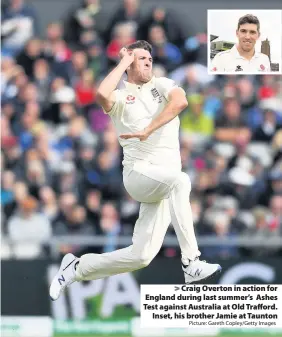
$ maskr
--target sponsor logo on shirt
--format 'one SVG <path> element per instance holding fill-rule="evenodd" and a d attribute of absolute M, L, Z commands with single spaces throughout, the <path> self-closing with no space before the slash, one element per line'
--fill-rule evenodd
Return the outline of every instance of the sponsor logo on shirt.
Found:
<path fill-rule="evenodd" d="M 134 104 L 135 102 L 135 97 L 132 95 L 128 95 L 126 98 L 126 104 Z"/>
<path fill-rule="evenodd" d="M 242 67 L 239 65 L 237 65 L 235 70 L 236 72 L 241 71 L 243 71 Z"/>
<path fill-rule="evenodd" d="M 260 70 L 263 71 L 265 70 L 265 67 L 262 63 L 260 66 Z"/>
<path fill-rule="evenodd" d="M 211 69 L 213 70 L 211 71 L 217 71 L 217 68 L 215 67 Z"/>
<path fill-rule="evenodd" d="M 158 103 L 162 103 L 162 98 L 157 89 L 155 88 L 154 87 L 151 91 L 152 94 L 154 98 L 154 100 L 158 99 Z"/>

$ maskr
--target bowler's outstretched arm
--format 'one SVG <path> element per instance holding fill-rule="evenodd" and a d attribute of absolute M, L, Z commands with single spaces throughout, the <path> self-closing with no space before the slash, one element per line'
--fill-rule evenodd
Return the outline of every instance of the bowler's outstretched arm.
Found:
<path fill-rule="evenodd" d="M 185 91 L 180 87 L 176 87 L 171 90 L 168 96 L 168 102 L 163 110 L 142 132 L 131 134 L 124 134 L 119 137 L 125 139 L 134 138 L 138 138 L 142 141 L 147 139 L 153 132 L 169 122 L 175 118 L 180 112 L 188 106 L 188 103 L 186 97 Z"/>

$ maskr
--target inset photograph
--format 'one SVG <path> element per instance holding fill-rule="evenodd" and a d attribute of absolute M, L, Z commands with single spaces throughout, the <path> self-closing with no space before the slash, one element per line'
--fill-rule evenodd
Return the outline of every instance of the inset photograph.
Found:
<path fill-rule="evenodd" d="M 208 10 L 208 34 L 209 38 L 208 51 L 208 69 L 209 74 L 282 74 L 282 10 L 254 10 Z"/>

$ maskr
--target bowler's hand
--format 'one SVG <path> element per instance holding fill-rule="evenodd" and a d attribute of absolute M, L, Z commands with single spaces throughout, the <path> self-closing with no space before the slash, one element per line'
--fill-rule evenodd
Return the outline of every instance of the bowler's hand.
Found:
<path fill-rule="evenodd" d="M 120 135 L 120 138 L 125 139 L 135 138 L 139 138 L 140 141 L 144 141 L 148 138 L 150 134 L 149 133 L 145 128 L 143 131 L 138 132 L 131 134 L 124 134 Z"/>
<path fill-rule="evenodd" d="M 134 61 L 134 52 L 133 50 L 129 50 L 125 47 L 121 49 L 119 53 L 120 59 L 121 57 L 121 62 L 125 62 L 129 67 Z"/>

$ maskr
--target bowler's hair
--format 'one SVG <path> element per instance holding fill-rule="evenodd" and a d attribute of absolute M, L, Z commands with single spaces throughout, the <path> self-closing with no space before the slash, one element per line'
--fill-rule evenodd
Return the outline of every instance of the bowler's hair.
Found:
<path fill-rule="evenodd" d="M 239 19 L 238 23 L 237 30 L 239 30 L 240 26 L 247 23 L 252 24 L 256 24 L 257 26 L 258 33 L 260 30 L 260 24 L 259 19 L 255 16 L 251 14 L 247 14 L 245 15 Z"/>
<path fill-rule="evenodd" d="M 147 41 L 143 40 L 139 40 L 131 44 L 126 46 L 126 48 L 130 50 L 139 49 L 143 49 L 149 51 L 150 55 L 152 52 L 152 48 L 151 43 L 150 45 Z"/>

